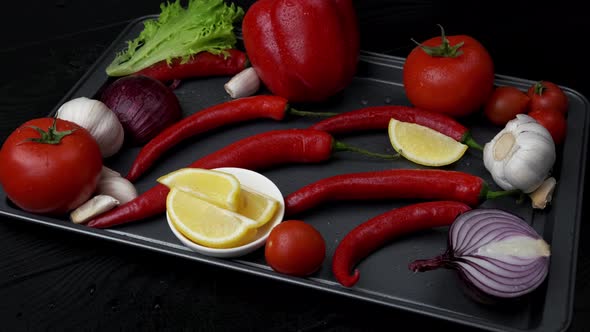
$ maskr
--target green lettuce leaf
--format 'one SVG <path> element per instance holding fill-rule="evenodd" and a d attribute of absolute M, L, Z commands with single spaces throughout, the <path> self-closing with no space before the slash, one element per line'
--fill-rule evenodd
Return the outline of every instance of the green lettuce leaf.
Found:
<path fill-rule="evenodd" d="M 186 62 L 192 55 L 205 51 L 215 54 L 224 53 L 227 49 L 235 47 L 236 37 L 233 30 L 235 23 L 241 20 L 244 14 L 243 9 L 233 4 L 227 6 L 223 0 L 190 0 L 186 8 L 181 6 L 180 0 L 171 3 L 167 2 L 160 5 L 161 13 L 157 19 L 145 21 L 143 30 L 137 38 L 127 42 L 127 49 L 117 54 L 112 63 L 107 67 L 106 72 L 108 76 L 122 76 L 132 74 L 157 62 L 164 60 L 170 63 L 172 59 L 181 57 Z"/>

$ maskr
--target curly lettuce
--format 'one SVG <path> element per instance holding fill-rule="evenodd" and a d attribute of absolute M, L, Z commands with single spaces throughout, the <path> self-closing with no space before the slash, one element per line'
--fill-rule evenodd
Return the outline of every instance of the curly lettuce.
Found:
<path fill-rule="evenodd" d="M 175 58 L 182 58 L 185 62 L 194 54 L 205 51 L 215 54 L 225 53 L 227 49 L 235 47 L 237 41 L 234 31 L 234 24 L 243 18 L 244 10 L 238 6 L 225 4 L 223 0 L 190 0 L 186 8 L 181 7 L 180 0 L 171 3 L 167 2 L 160 5 L 161 12 L 157 19 L 148 20 L 144 22 L 144 28 L 137 38 L 127 42 L 127 48 L 117 54 L 114 60 L 106 69 L 107 76 L 125 76 L 136 72 L 158 62 L 165 60 L 169 63 Z"/>

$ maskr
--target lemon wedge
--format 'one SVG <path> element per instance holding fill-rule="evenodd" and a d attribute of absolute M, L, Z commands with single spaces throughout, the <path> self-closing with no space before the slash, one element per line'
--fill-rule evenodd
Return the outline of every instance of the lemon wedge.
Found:
<path fill-rule="evenodd" d="M 239 246 L 252 240 L 258 230 L 256 228 L 257 222 L 244 216 L 218 206 L 191 194 L 173 187 L 168 194 L 166 204 L 168 217 L 173 226 L 188 239 L 200 245 L 212 248 L 230 248 Z"/>
<path fill-rule="evenodd" d="M 272 219 L 279 207 L 279 202 L 275 199 L 267 195 L 246 187 L 242 185 L 241 198 L 237 213 L 245 216 L 257 222 L 257 228 L 262 226 Z"/>
<path fill-rule="evenodd" d="M 402 122 L 392 118 L 389 123 L 388 130 L 389 139 L 394 149 L 404 157 L 414 163 L 426 166 L 443 166 L 451 164 L 460 159 L 464 154 L 468 146 L 453 139 L 430 128 L 412 123 Z"/>
<path fill-rule="evenodd" d="M 158 182 L 170 188 L 174 188 L 188 193 L 218 206 L 234 212 L 238 210 L 241 202 L 240 198 L 241 188 L 239 180 L 234 175 L 218 171 L 198 168 L 183 168 L 165 175 L 157 179 Z"/>

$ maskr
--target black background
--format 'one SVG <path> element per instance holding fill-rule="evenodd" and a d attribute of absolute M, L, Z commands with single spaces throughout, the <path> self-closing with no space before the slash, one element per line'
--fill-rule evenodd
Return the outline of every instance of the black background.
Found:
<path fill-rule="evenodd" d="M 454 331 L 469 331 L 465 327 L 401 311 L 300 287 L 99 240 L 74 235 L 0 217 L 0 331 L 40 330 L 45 331 L 125 330 L 150 331 L 183 330 L 221 331 L 378 331 L 386 329 L 401 329 L 400 324 L 420 330 L 448 328 Z M 587 54 L 583 51 L 590 28 L 586 13 L 581 7 L 581 2 L 561 1 L 550 4 L 528 1 L 404 1 L 367 0 L 355 2 L 360 24 L 362 49 L 405 57 L 413 46 L 410 39 L 423 40 L 439 34 L 437 24 L 443 24 L 448 34 L 468 34 L 481 41 L 493 56 L 497 73 L 534 80 L 549 80 L 589 96 Z M 4 4 L 0 30 L 0 143 L 17 126 L 29 119 L 46 115 L 59 101 L 127 25 L 132 19 L 159 12 L 159 0 L 53 1 L 31 0 Z M 581 227 L 574 311 L 570 332 L 590 330 L 590 248 L 585 242 L 590 230 L 583 222 Z M 252 1 L 235 1 L 246 9 Z"/>

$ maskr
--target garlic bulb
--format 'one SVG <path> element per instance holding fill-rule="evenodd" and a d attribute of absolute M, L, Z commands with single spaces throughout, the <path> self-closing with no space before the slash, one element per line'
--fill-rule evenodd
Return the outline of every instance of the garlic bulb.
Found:
<path fill-rule="evenodd" d="M 98 143 L 103 157 L 106 158 L 111 156 L 118 152 L 122 146 L 124 139 L 124 131 L 122 125 L 114 112 L 99 100 L 90 99 L 85 97 L 80 97 L 71 100 L 63 104 L 57 111 L 57 117 L 66 120 L 73 122 L 88 130 Z"/>
<path fill-rule="evenodd" d="M 483 154 L 485 167 L 491 174 L 495 182 L 505 190 L 519 189 L 525 193 L 530 193 L 539 187 L 548 176 L 556 158 L 555 145 L 549 132 L 533 118 L 524 114 L 518 114 L 515 119 L 508 122 L 505 128 L 496 135 L 490 142 L 485 145 Z"/>

